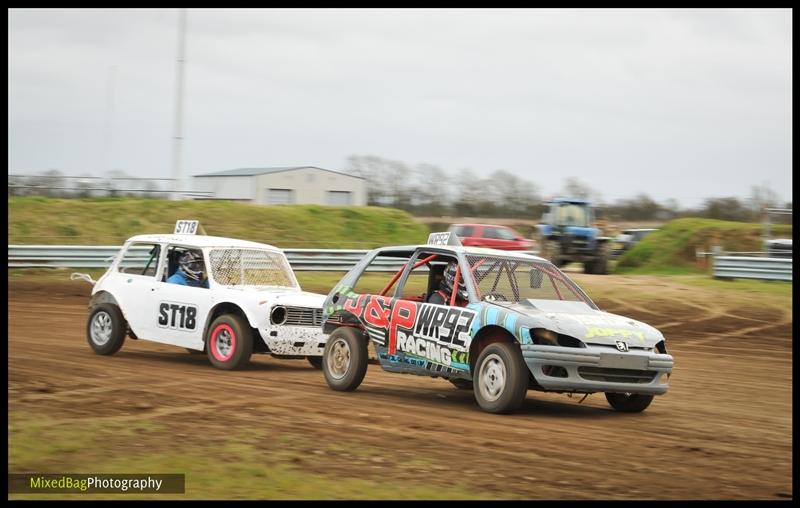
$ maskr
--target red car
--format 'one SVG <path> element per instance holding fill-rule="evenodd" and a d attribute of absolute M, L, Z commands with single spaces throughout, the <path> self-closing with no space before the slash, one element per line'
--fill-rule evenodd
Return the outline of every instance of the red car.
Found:
<path fill-rule="evenodd" d="M 522 237 L 519 233 L 508 227 L 496 225 L 480 224 L 453 224 L 448 230 L 459 237 L 461 244 L 465 246 L 472 246 L 485 247 L 503 250 L 528 251 L 533 249 L 534 245 L 533 241 Z"/>

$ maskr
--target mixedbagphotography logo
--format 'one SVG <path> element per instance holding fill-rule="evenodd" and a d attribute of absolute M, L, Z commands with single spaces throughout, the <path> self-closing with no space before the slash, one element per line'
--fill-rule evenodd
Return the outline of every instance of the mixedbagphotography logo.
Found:
<path fill-rule="evenodd" d="M 167 494 L 178 493 L 185 493 L 185 474 L 57 474 L 17 473 L 8 475 L 9 494 L 16 493 L 20 494 L 33 493 L 119 493 L 123 494 L 138 493 L 163 493 Z"/>

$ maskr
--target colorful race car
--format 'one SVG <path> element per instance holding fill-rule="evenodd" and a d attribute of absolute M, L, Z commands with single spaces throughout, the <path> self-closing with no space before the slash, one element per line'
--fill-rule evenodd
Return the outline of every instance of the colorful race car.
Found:
<path fill-rule="evenodd" d="M 271 245 L 214 236 L 196 235 L 197 221 L 178 221 L 175 234 L 138 235 L 127 240 L 104 275 L 96 282 L 84 274 L 74 274 L 72 278 L 82 278 L 94 284 L 90 301 L 87 334 L 89 344 L 96 354 L 111 355 L 121 348 L 127 335 L 134 339 L 148 340 L 182 347 L 197 353 L 205 352 L 214 367 L 228 370 L 240 368 L 248 362 L 252 353 L 270 353 L 277 357 L 306 358 L 316 368 L 321 368 L 321 355 L 328 336 L 321 331 L 323 295 L 302 291 L 284 253 Z"/>
<path fill-rule="evenodd" d="M 367 366 L 367 345 L 371 341 L 380 365 L 385 371 L 446 378 L 458 388 L 472 389 L 479 406 L 490 413 L 509 413 L 519 408 L 529 389 L 551 392 L 588 394 L 603 391 L 612 408 L 624 412 L 639 412 L 648 407 L 654 396 L 666 393 L 674 359 L 667 353 L 664 336 L 655 328 L 639 321 L 601 311 L 574 282 L 549 261 L 527 254 L 463 246 L 449 233 L 432 234 L 427 245 L 391 247 L 372 250 L 338 283 L 325 300 L 323 330 L 330 335 L 323 354 L 323 370 L 327 383 L 333 390 L 352 391 L 363 381 Z M 363 291 L 362 276 L 394 262 L 398 269 L 378 294 Z"/>

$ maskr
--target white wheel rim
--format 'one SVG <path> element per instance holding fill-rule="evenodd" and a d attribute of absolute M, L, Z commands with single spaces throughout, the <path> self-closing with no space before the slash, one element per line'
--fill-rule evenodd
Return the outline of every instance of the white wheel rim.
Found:
<path fill-rule="evenodd" d="M 343 339 L 339 338 L 334 341 L 327 356 L 326 361 L 329 373 L 335 379 L 341 379 L 346 375 L 349 370 L 351 358 L 350 349 L 348 343 Z"/>
<path fill-rule="evenodd" d="M 482 363 L 479 373 L 479 389 L 483 398 L 488 401 L 493 402 L 499 399 L 503 394 L 507 377 L 505 364 L 499 356 L 493 353 L 487 356 Z"/>
<path fill-rule="evenodd" d="M 112 318 L 106 311 L 99 311 L 93 317 L 91 325 L 91 338 L 94 343 L 100 346 L 104 345 L 110 341 L 112 333 Z"/>

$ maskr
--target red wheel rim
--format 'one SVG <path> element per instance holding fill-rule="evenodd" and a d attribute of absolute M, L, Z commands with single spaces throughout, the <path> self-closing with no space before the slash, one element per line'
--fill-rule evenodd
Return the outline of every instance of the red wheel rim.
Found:
<path fill-rule="evenodd" d="M 220 324 L 212 331 L 211 338 L 211 342 L 210 346 L 212 355 L 218 361 L 224 362 L 230 359 L 236 351 L 236 337 L 234 332 L 230 326 L 226 324 Z"/>

